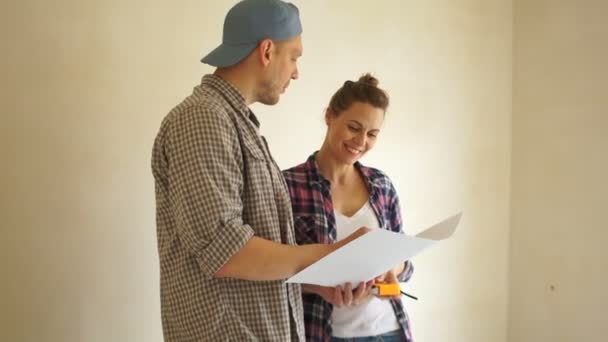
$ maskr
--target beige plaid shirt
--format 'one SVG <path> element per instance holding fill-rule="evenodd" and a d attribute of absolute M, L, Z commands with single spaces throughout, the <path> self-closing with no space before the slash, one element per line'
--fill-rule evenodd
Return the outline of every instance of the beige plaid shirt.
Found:
<path fill-rule="evenodd" d="M 272 241 L 295 245 L 295 240 L 289 194 L 280 170 L 271 156 L 265 141 L 259 134 L 259 123 L 245 103 L 241 94 L 227 82 L 214 75 L 206 75 L 193 93 L 167 115 L 162 123 L 153 148 L 152 163 L 156 193 L 158 250 L 160 259 L 161 305 L 163 330 L 166 341 L 304 341 L 303 312 L 299 285 L 286 284 L 282 281 L 249 281 L 212 277 L 253 235 Z"/>

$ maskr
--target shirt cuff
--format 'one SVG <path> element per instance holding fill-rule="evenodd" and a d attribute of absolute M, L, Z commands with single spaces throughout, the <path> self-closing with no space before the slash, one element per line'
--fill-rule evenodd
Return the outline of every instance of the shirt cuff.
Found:
<path fill-rule="evenodd" d="M 211 279 L 219 270 L 223 266 L 227 263 L 229 259 L 241 249 L 254 235 L 253 229 L 248 225 L 234 225 L 236 226 L 227 225 L 217 230 L 217 234 L 211 242 L 199 255 L 199 263 L 204 275 Z"/>

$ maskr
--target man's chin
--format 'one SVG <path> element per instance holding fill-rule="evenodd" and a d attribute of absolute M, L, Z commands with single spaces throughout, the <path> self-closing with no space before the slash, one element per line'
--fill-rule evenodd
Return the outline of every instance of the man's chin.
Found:
<path fill-rule="evenodd" d="M 259 102 L 265 105 L 275 105 L 279 102 L 280 96 L 275 96 L 277 97 L 267 98 L 261 99 Z"/>

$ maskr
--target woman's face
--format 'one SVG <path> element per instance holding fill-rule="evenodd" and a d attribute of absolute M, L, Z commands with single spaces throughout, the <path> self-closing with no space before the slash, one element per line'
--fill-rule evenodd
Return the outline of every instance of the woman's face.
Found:
<path fill-rule="evenodd" d="M 353 164 L 358 160 L 374 146 L 384 119 L 384 113 L 383 109 L 374 107 L 367 103 L 359 102 L 355 102 L 346 110 L 341 112 L 336 116 L 329 109 L 326 113 L 326 121 L 328 128 L 326 142 L 332 155 L 341 162 L 348 164 Z"/>

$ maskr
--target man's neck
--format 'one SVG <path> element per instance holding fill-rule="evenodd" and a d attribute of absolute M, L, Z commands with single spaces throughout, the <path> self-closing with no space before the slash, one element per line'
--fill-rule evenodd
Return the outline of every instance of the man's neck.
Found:
<path fill-rule="evenodd" d="M 243 75 L 247 75 L 247 73 L 236 66 L 235 67 L 223 68 L 219 68 L 213 73 L 217 76 L 229 83 L 237 89 L 241 94 L 245 100 L 246 105 L 249 106 L 257 101 L 254 97 L 255 82 L 251 78 L 243 77 Z"/>

